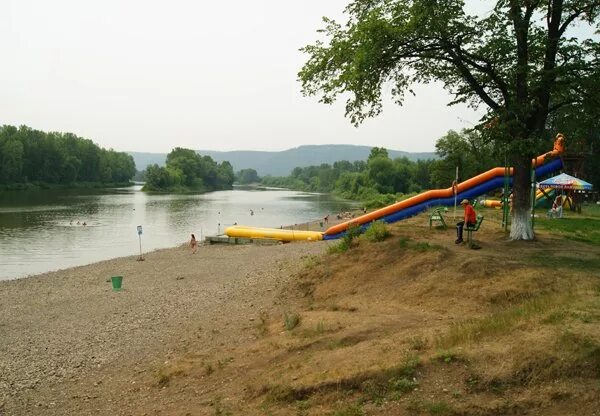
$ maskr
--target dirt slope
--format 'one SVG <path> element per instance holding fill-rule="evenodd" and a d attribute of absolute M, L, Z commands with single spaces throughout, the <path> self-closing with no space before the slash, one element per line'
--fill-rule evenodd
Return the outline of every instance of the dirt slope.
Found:
<path fill-rule="evenodd" d="M 599 249 L 541 233 L 535 243 L 509 243 L 493 221 L 476 235 L 481 251 L 453 245 L 453 231 L 428 230 L 421 216 L 393 227 L 393 235 L 384 242 L 371 243 L 362 238 L 346 253 L 306 257 L 306 268 L 281 292 L 279 304 L 257 313 L 243 333 L 256 335 L 257 339 L 206 350 L 200 345 L 158 370 L 159 380 L 147 379 L 146 383 L 172 396 L 173 404 L 163 408 L 165 414 L 192 414 L 354 415 L 365 414 L 408 415 L 421 414 L 500 415 L 510 414 L 579 415 L 600 415 L 600 267 Z M 300 323 L 291 330 L 285 330 L 285 323 L 291 324 L 297 314 Z"/>

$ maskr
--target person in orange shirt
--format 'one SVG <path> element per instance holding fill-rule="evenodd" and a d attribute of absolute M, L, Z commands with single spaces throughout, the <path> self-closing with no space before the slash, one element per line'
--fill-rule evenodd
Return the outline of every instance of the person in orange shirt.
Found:
<path fill-rule="evenodd" d="M 457 222 L 457 239 L 454 243 L 459 244 L 463 242 L 463 230 L 465 223 L 469 226 L 475 225 L 476 221 L 477 223 L 476 213 L 473 207 L 472 207 L 467 199 L 463 199 L 460 204 L 464 207 L 464 221 Z"/>

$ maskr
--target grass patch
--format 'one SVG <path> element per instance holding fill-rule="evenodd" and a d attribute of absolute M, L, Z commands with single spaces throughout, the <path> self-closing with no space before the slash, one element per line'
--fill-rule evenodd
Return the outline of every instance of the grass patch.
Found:
<path fill-rule="evenodd" d="M 308 269 L 311 269 L 315 267 L 320 264 L 320 260 L 319 256 L 313 255 L 307 255 L 304 259 L 304 267 Z"/>
<path fill-rule="evenodd" d="M 317 323 L 316 328 L 316 333 L 319 334 L 323 334 L 325 331 L 325 325 L 323 320 L 321 320 Z"/>
<path fill-rule="evenodd" d="M 455 413 L 447 402 L 441 401 L 425 401 L 419 398 L 414 398 L 407 402 L 406 408 L 410 413 L 411 415 L 416 414 L 422 414 L 424 411 L 431 415 L 451 415 Z"/>
<path fill-rule="evenodd" d="M 393 400 L 398 400 L 404 395 L 412 391 L 417 388 L 419 384 L 415 378 L 416 370 L 420 363 L 419 358 L 414 355 L 408 354 L 405 358 L 403 364 L 399 366 L 385 370 L 375 377 L 364 380 L 361 384 L 360 389 L 365 395 L 365 399 L 375 402 L 380 402 L 385 398 L 389 398 Z"/>
<path fill-rule="evenodd" d="M 284 328 L 289 331 L 295 328 L 299 325 L 300 321 L 300 315 L 294 312 L 289 312 L 285 311 L 284 314 L 283 318 L 284 324 Z"/>
<path fill-rule="evenodd" d="M 357 244 L 357 238 L 361 235 L 362 231 L 361 227 L 357 224 L 350 224 L 347 229 L 342 238 L 340 242 L 334 245 L 329 246 L 328 250 L 329 254 L 344 253 L 353 246 Z"/>
<path fill-rule="evenodd" d="M 600 378 L 600 343 L 588 335 L 582 335 L 569 331 L 565 331 L 561 336 L 559 340 L 559 347 L 564 350 L 570 352 L 574 366 L 574 375 L 583 372 L 589 372 L 592 377 Z"/>
<path fill-rule="evenodd" d="M 573 269 L 587 271 L 595 271 L 600 270 L 600 258 L 589 258 L 573 257 L 550 255 L 547 253 L 540 252 L 526 258 L 526 261 L 532 264 L 554 269 L 559 268 Z"/>
<path fill-rule="evenodd" d="M 268 333 L 268 313 L 265 311 L 261 311 L 259 315 L 259 322 L 256 326 L 256 327 L 258 331 L 261 336 L 266 336 Z"/>
<path fill-rule="evenodd" d="M 312 328 L 308 328 L 304 329 L 301 333 L 301 337 L 302 336 L 306 338 L 317 337 L 323 335 L 327 330 L 325 326 L 324 320 L 320 320 L 316 325 L 314 329 Z"/>
<path fill-rule="evenodd" d="M 560 219 L 551 219 L 541 218 L 536 221 L 536 225 L 543 229 L 559 234 L 568 239 L 585 243 L 600 246 L 600 218 L 565 217 Z M 576 214 L 571 214 L 567 211 L 566 215 L 578 215 Z"/>
<path fill-rule="evenodd" d="M 270 403 L 288 403 L 290 404 L 304 399 L 304 397 L 298 397 L 297 393 L 291 386 L 285 385 L 276 385 L 272 386 L 263 388 L 263 392 L 266 393 L 265 400 Z"/>
<path fill-rule="evenodd" d="M 445 248 L 441 246 L 436 244 L 431 244 L 428 242 L 422 242 L 424 241 L 417 242 L 411 241 L 411 239 L 407 237 L 400 237 L 398 244 L 400 248 L 415 250 L 415 251 L 422 252 L 432 251 L 444 249 Z"/>
<path fill-rule="evenodd" d="M 449 363 L 458 361 L 460 359 L 457 353 L 451 350 L 442 350 L 438 351 L 434 358 L 438 361 L 445 363 Z"/>
<path fill-rule="evenodd" d="M 409 237 L 403 237 L 400 237 L 398 243 L 399 247 L 403 248 L 407 248 L 409 247 L 410 239 Z"/>
<path fill-rule="evenodd" d="M 427 242 L 419 242 L 415 243 L 413 248 L 417 251 L 424 252 L 434 250 L 439 250 L 443 248 L 444 247 L 434 244 L 430 244 Z"/>
<path fill-rule="evenodd" d="M 552 311 L 547 317 L 542 320 L 542 323 L 549 324 L 558 324 L 564 321 L 568 316 L 568 312 L 562 309 L 558 310 Z"/>
<path fill-rule="evenodd" d="M 346 252 L 350 248 L 350 244 L 344 239 L 341 240 L 341 241 L 336 244 L 328 246 L 328 253 L 331 254 L 337 254 Z"/>
<path fill-rule="evenodd" d="M 384 398 L 398 399 L 403 394 L 413 390 L 419 385 L 415 378 L 417 369 L 420 364 L 419 357 L 408 353 L 400 365 L 373 372 L 357 374 L 347 378 L 337 379 L 313 385 L 294 388 L 288 385 L 263 386 L 258 394 L 265 394 L 264 404 L 275 402 L 290 404 L 299 401 L 309 400 L 313 394 L 342 393 L 349 395 L 356 393 L 364 394 L 360 401 L 362 403 L 371 400 L 377 403 Z"/>
<path fill-rule="evenodd" d="M 448 415 L 453 413 L 450 407 L 446 402 L 442 401 L 439 401 L 435 402 L 428 402 L 424 403 L 424 408 L 432 415 Z"/>
<path fill-rule="evenodd" d="M 350 405 L 348 406 L 343 408 L 335 411 L 329 414 L 332 416 L 360 416 L 364 415 L 364 412 L 362 406 L 358 405 Z"/>
<path fill-rule="evenodd" d="M 572 297 L 568 295 L 542 295 L 525 301 L 517 305 L 513 305 L 482 318 L 472 319 L 453 324 L 448 332 L 437 340 L 438 346 L 447 348 L 457 345 L 479 341 L 487 337 L 504 335 L 514 328 L 518 323 L 537 315 L 545 313 L 567 302 Z"/>
<path fill-rule="evenodd" d="M 386 240 L 391 234 L 386 225 L 383 221 L 374 221 L 366 231 L 364 235 L 367 240 L 371 242 L 380 242 Z"/>
<path fill-rule="evenodd" d="M 421 351 L 422 351 L 426 349 L 428 344 L 426 339 L 421 337 L 416 336 L 418 337 L 414 337 L 409 340 L 409 345 L 412 350 Z"/>
<path fill-rule="evenodd" d="M 537 385 L 561 379 L 583 378 L 596 379 L 600 378 L 600 344 L 592 337 L 567 330 L 557 337 L 557 341 L 552 345 L 542 350 L 531 351 L 527 355 L 520 358 L 512 376 L 506 380 L 497 380 L 498 384 L 526 386 Z"/>
<path fill-rule="evenodd" d="M 344 338 L 342 339 L 337 339 L 330 341 L 327 345 L 327 349 L 332 350 L 341 348 L 345 348 L 350 346 L 355 345 L 355 342 Z"/>

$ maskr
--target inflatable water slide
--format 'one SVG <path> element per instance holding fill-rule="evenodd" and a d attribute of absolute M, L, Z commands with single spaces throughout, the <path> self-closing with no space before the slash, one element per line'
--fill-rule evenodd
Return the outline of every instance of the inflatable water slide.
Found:
<path fill-rule="evenodd" d="M 535 195 L 535 208 L 544 208 L 548 203 L 548 198 L 554 198 L 554 190 L 550 189 L 545 191 L 538 189 Z M 485 199 L 478 202 L 483 206 L 489 208 L 494 208 L 501 209 L 503 204 L 501 200 Z M 550 204 L 552 202 L 550 199 Z"/>
<path fill-rule="evenodd" d="M 451 187 L 446 189 L 430 190 L 388 206 L 330 227 L 323 233 L 317 232 L 286 230 L 237 226 L 228 227 L 224 232 L 230 237 L 260 238 L 277 239 L 283 241 L 306 240 L 323 240 L 336 239 L 342 237 L 350 225 L 357 225 L 365 229 L 373 222 L 380 220 L 389 224 L 415 215 L 435 206 L 454 206 L 455 196 L 459 201 L 463 199 L 473 199 L 494 189 L 501 188 L 504 183 L 505 167 L 496 167 L 456 185 L 455 190 Z M 564 152 L 564 137 L 559 133 L 554 144 L 554 149 L 532 160 L 532 165 L 535 169 L 537 178 L 562 169 L 562 159 L 556 157 Z M 512 184 L 513 168 L 509 169 L 510 176 L 509 180 Z"/>

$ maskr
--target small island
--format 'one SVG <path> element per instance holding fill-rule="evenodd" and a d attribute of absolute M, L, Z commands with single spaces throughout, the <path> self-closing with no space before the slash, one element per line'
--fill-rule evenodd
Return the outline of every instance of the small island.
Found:
<path fill-rule="evenodd" d="M 219 164 L 209 156 L 201 156 L 193 150 L 177 147 L 168 154 L 165 168 L 156 164 L 148 166 L 145 173 L 145 184 L 142 190 L 156 192 L 207 192 L 221 190 L 232 189 L 235 175 L 231 164 L 227 160 Z"/>

